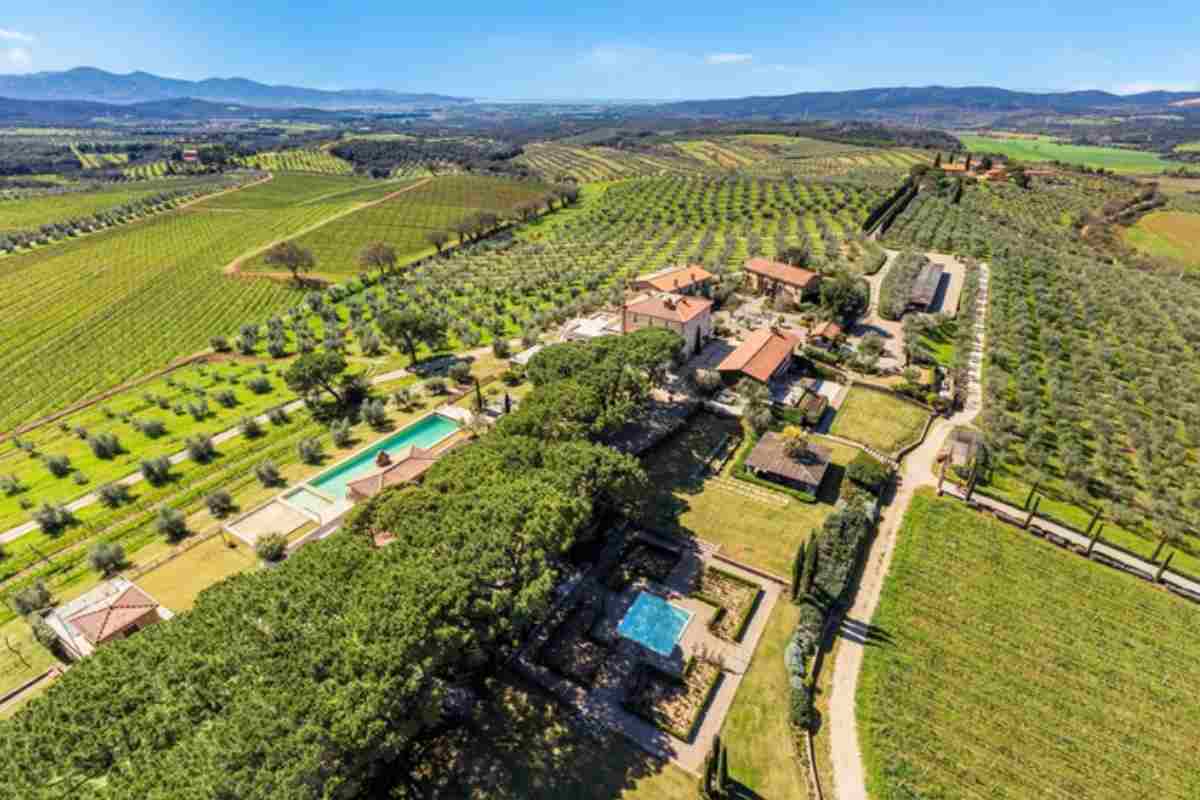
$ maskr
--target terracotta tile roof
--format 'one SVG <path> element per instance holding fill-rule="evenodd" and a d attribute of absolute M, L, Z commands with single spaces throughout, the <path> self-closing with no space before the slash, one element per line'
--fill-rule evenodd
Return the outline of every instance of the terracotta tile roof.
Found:
<path fill-rule="evenodd" d="M 780 434 L 768 431 L 759 441 L 744 462 L 747 467 L 777 475 L 795 481 L 816 487 L 820 485 L 828 469 L 832 453 L 830 449 L 809 442 L 806 451 L 797 458 L 787 454 L 787 440 Z"/>
<path fill-rule="evenodd" d="M 640 300 L 626 306 L 626 312 L 681 323 L 685 323 L 708 311 L 712 305 L 712 301 L 702 298 L 666 294 Z"/>
<path fill-rule="evenodd" d="M 770 328 L 764 328 L 750 334 L 744 342 L 718 365 L 718 371 L 738 371 L 762 382 L 766 382 L 801 342 L 799 337 L 787 332 L 778 332 Z"/>
<path fill-rule="evenodd" d="M 713 278 L 713 275 L 702 267 L 693 265 L 689 265 L 668 271 L 646 276 L 639 276 L 636 280 L 636 284 L 648 286 L 660 291 L 668 292 L 685 290 L 694 284 L 703 282 Z"/>
<path fill-rule="evenodd" d="M 405 455 L 392 464 L 368 476 L 347 483 L 348 492 L 353 499 L 367 499 L 387 488 L 417 480 L 437 461 L 439 456 L 434 454 L 430 449 L 411 447 Z"/>
<path fill-rule="evenodd" d="M 843 329 L 841 325 L 833 321 L 826 321 L 820 325 L 811 332 L 811 337 L 816 338 L 834 339 L 843 333 Z"/>
<path fill-rule="evenodd" d="M 101 607 L 86 611 L 71 617 L 68 621 L 76 628 L 93 644 L 99 644 L 106 641 L 112 636 L 152 612 L 157 612 L 158 604 L 150 598 L 136 586 L 132 586 Z"/>
<path fill-rule="evenodd" d="M 820 278 L 817 272 L 782 263 L 759 258 L 747 260 L 744 267 L 745 271 L 763 276 L 782 283 L 802 289 L 806 289 Z"/>

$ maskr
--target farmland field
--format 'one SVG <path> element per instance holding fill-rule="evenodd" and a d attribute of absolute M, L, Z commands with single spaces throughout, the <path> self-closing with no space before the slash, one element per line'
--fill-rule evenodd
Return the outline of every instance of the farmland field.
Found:
<path fill-rule="evenodd" d="M 1061 797 L 1100 800 L 1145 796 L 1151 784 L 1155 798 L 1193 798 L 1200 794 L 1200 773 L 1188 757 L 1200 732 L 1200 708 L 1193 689 L 1200 680 L 1200 647 L 1195 636 L 1197 607 L 1139 581 L 1066 553 L 950 501 L 918 493 L 906 516 L 873 625 L 878 635 L 867 649 L 856 701 L 869 787 L 873 797 L 977 797 L 1000 798 Z"/>
<path fill-rule="evenodd" d="M 76 218 L 90 216 L 125 204 L 169 191 L 183 190 L 220 185 L 219 181 L 201 179 L 183 180 L 151 184 L 119 185 L 94 191 L 71 191 L 26 198 L 0 200 L 0 232 L 36 228 L 49 223 L 62 222 Z"/>
<path fill-rule="evenodd" d="M 1181 264 L 1200 269 L 1200 214 L 1183 212 L 1168 211 L 1151 213 L 1141 218 L 1135 226 L 1125 229 L 1125 240 L 1136 248 L 1152 255 L 1173 260 Z"/>
<path fill-rule="evenodd" d="M 1034 140 L 959 134 L 959 138 L 968 150 L 979 153 L 996 153 L 1021 161 L 1036 162 L 1057 161 L 1111 170 L 1120 173 L 1156 173 L 1178 165 L 1164 159 L 1156 153 L 1119 148 L 1092 146 L 1080 146 L 1041 139 Z"/>
<path fill-rule="evenodd" d="M 240 254 L 304 228 L 365 199 L 363 192 L 383 192 L 385 187 L 350 178 L 290 175 L 177 211 L 73 241 L 0 260 L 0 319 L 13 320 L 0 343 L 0 355 L 23 388 L 0 397 L 0 429 L 5 429 L 164 365 L 175 357 L 204 349 L 212 335 L 235 333 L 241 323 L 258 322 L 296 301 L 294 290 L 267 280 L 233 280 L 222 274 L 223 266 Z M 170 324 L 163 322 L 163 309 L 171 309 Z"/>
<path fill-rule="evenodd" d="M 332 174 L 349 174 L 354 170 L 350 163 L 334 156 L 322 149 L 295 149 L 275 152 L 263 152 L 237 159 L 240 164 L 257 169 L 274 172 L 293 171 Z"/>
<path fill-rule="evenodd" d="M 1200 141 L 1193 141 L 1178 145 L 1173 149 L 1177 152 L 1200 152 Z"/>
<path fill-rule="evenodd" d="M 422 185 L 411 182 L 390 185 L 393 192 L 411 186 L 412 188 L 387 201 L 342 218 L 300 237 L 297 243 L 313 252 L 316 259 L 315 271 L 320 274 L 353 275 L 363 270 L 358 262 L 359 254 L 368 243 L 382 241 L 395 247 L 399 260 L 407 260 L 434 249 L 426 237 L 433 231 L 453 232 L 454 225 L 481 210 L 508 217 L 519 204 L 542 197 L 549 187 L 544 184 L 462 175 L 437 177 Z M 260 257 L 247 266 L 247 271 L 270 271 Z"/>

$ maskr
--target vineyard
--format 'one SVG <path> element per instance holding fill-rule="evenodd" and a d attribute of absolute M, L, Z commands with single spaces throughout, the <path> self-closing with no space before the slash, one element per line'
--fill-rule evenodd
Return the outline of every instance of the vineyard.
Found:
<path fill-rule="evenodd" d="M 871 796 L 881 798 L 923 797 L 1000 798 L 1063 797 L 1100 800 L 1145 796 L 1150 785 L 1154 797 L 1183 799 L 1200 796 L 1200 773 L 1187 757 L 1200 731 L 1194 688 L 1200 680 L 1200 648 L 1194 635 L 1196 607 L 1144 583 L 1067 554 L 949 501 L 918 493 L 906 515 L 879 606 L 858 689 L 859 726 Z"/>
<path fill-rule="evenodd" d="M 350 163 L 334 156 L 324 149 L 294 149 L 274 152 L 263 152 L 236 159 L 237 163 L 247 167 L 272 172 L 306 172 L 338 175 L 351 173 L 354 169 Z"/>
<path fill-rule="evenodd" d="M 660 153 L 656 152 L 619 150 L 614 148 L 574 146 L 551 143 L 537 143 L 526 146 L 523 154 L 513 161 L 527 166 L 545 179 L 554 182 L 570 179 L 582 182 L 606 181 L 631 177 L 667 174 L 686 174 L 702 170 L 703 165 L 677 151 Z"/>
<path fill-rule="evenodd" d="M 222 267 L 238 256 L 387 191 L 387 185 L 348 178 L 290 175 L 202 202 L 186 209 L 37 251 L 13 255 L 0 261 L 0 319 L 13 320 L 0 343 L 0 355 L 23 390 L 0 397 L 0 429 L 5 429 L 166 364 L 170 359 L 205 348 L 212 335 L 233 333 L 243 322 L 261 320 L 294 302 L 292 290 L 271 281 L 233 280 L 222 274 Z"/>
<path fill-rule="evenodd" d="M 127 153 L 94 153 L 84 152 L 72 144 L 71 149 L 84 169 L 97 169 L 122 165 L 127 163 L 129 158 Z"/>
<path fill-rule="evenodd" d="M 321 274 L 357 274 L 363 270 L 357 259 L 364 247 L 372 242 L 384 242 L 395 248 L 398 259 L 403 262 L 435 249 L 427 237 L 436 230 L 453 236 L 456 226 L 473 214 L 484 212 L 494 213 L 503 218 L 511 216 L 519 205 L 544 199 L 549 186 L 535 182 L 521 182 L 495 178 L 460 175 L 439 177 L 397 195 L 393 198 L 330 223 L 297 239 L 299 245 L 312 251 L 316 259 L 315 271 Z M 260 257 L 246 267 L 248 271 L 269 271 L 270 267 Z M 392 184 L 393 192 L 414 184 Z"/>

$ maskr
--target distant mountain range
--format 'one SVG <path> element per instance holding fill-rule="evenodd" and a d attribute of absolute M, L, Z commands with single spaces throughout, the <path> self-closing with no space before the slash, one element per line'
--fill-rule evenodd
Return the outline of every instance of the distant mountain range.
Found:
<path fill-rule="evenodd" d="M 1117 95 L 1102 91 L 1085 91 L 1040 93 L 1008 90 L 994 87 L 949 87 L 931 86 L 880 88 L 831 92 L 807 92 L 785 95 L 677 102 L 658 106 L 664 110 L 678 114 L 728 117 L 777 116 L 849 117 L 946 111 L 987 113 L 1075 113 L 1112 111 L 1125 112 L 1192 105 L 1200 98 L 1200 92 L 1170 92 L 1158 91 L 1129 95 Z"/>
<path fill-rule="evenodd" d="M 214 78 L 198 81 L 165 78 L 141 71 L 120 75 L 89 67 L 80 67 L 62 72 L 43 72 L 21 75 L 0 75 L 0 97 L 22 100 L 80 101 L 122 105 L 168 100 L 191 99 L 220 103 L 230 103 L 263 108 L 292 108 L 303 107 L 328 110 L 380 109 L 387 110 L 469 103 L 470 99 L 434 94 L 406 93 L 375 89 L 330 91 L 282 85 L 269 85 L 242 78 Z"/>

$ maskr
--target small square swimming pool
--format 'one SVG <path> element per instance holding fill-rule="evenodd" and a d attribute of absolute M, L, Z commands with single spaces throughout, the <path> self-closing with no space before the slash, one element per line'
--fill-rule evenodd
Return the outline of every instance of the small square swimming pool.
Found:
<path fill-rule="evenodd" d="M 665 657 L 670 656 L 692 617 L 691 613 L 671 604 L 661 597 L 649 592 L 641 591 L 619 624 L 618 633 L 626 638 L 630 639 Z"/>

